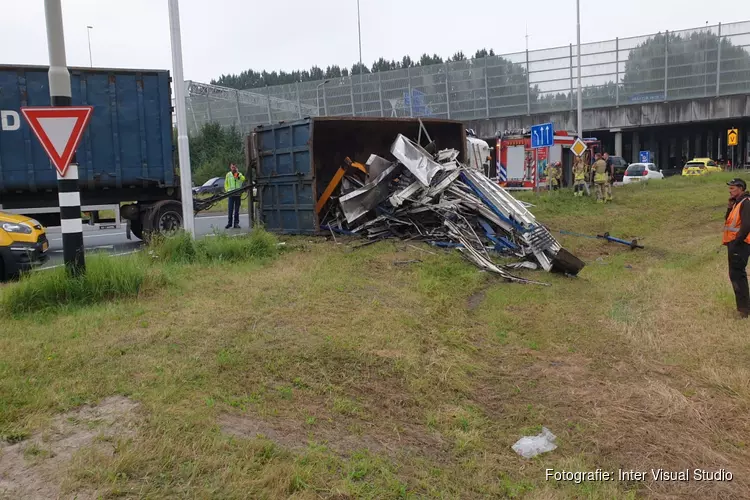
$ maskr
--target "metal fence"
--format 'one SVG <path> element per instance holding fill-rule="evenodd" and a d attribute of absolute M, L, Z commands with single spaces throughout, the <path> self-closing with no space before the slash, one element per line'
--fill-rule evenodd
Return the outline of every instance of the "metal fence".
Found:
<path fill-rule="evenodd" d="M 317 81 L 245 90 L 238 90 L 186 81 L 189 133 L 196 133 L 205 122 L 217 122 L 223 126 L 236 126 L 245 134 L 258 125 L 310 116 L 331 116 L 412 117 L 423 116 L 467 120 L 573 110 L 577 99 L 577 46 L 570 46 L 546 49 Z M 585 108 L 616 106 L 649 101 L 666 101 L 746 93 L 750 93 L 750 21 L 584 44 L 581 48 L 581 69 L 583 104 Z"/>

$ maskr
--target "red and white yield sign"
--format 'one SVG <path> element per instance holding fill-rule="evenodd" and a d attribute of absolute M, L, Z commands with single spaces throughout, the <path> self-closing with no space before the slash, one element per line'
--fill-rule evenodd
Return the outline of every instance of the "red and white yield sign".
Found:
<path fill-rule="evenodd" d="M 73 106 L 69 107 L 22 107 L 21 111 L 50 158 L 60 176 L 64 177 L 69 165 L 91 116 L 93 110 L 93 106 Z"/>

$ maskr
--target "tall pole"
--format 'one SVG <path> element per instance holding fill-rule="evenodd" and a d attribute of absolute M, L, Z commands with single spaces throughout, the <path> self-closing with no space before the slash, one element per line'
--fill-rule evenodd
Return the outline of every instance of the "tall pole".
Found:
<path fill-rule="evenodd" d="M 364 71 L 362 60 L 362 52 L 361 31 L 360 8 L 360 0 L 357 0 L 357 7 L 358 27 L 359 49 L 360 79 L 360 101 L 361 99 L 360 111 L 363 111 L 363 101 L 364 97 L 363 94 L 362 79 Z"/>
<path fill-rule="evenodd" d="M 188 133 L 186 116 L 185 85 L 183 70 L 183 66 L 179 9 L 179 0 L 168 0 L 169 18 L 170 23 L 174 89 L 175 93 L 175 105 L 177 117 L 177 136 L 183 218 L 183 228 L 194 238 L 195 233 L 191 183 L 191 172 Z"/>
<path fill-rule="evenodd" d="M 92 28 L 93 30 L 93 26 L 87 26 L 88 45 L 90 60 L 90 67 L 94 68 L 93 67 L 93 62 L 91 44 L 91 40 L 90 33 Z"/>
<path fill-rule="evenodd" d="M 583 114 L 581 72 L 581 46 L 580 23 L 580 0 L 576 0 L 577 14 L 577 66 L 578 70 L 577 85 L 577 119 L 578 137 L 583 139 Z"/>
<path fill-rule="evenodd" d="M 69 275 L 78 276 L 85 273 L 85 266 L 84 243 L 82 229 L 80 194 L 78 184 L 78 169 L 77 160 L 74 154 L 64 177 L 57 173 L 64 263 Z M 50 63 L 48 76 L 51 102 L 51 106 L 72 106 L 70 74 L 67 68 L 62 15 L 61 0 L 44 0 L 49 59 Z"/>

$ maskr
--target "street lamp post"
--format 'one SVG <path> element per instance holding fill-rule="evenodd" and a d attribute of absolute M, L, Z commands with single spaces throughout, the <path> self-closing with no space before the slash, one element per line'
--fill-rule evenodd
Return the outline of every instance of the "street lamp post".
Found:
<path fill-rule="evenodd" d="M 577 117 L 578 137 L 583 140 L 583 124 L 582 101 L 581 54 L 580 16 L 580 0 L 576 0 L 577 14 L 577 65 L 578 69 L 577 86 Z"/>
<path fill-rule="evenodd" d="M 183 213 L 183 228 L 194 238 L 195 232 L 192 196 L 190 157 L 186 112 L 185 83 L 183 72 L 183 66 L 179 9 L 179 0 L 168 0 L 173 70 L 173 75 L 177 121 L 177 133 L 178 152 L 181 186 L 181 197 Z"/>
<path fill-rule="evenodd" d="M 357 6 L 358 28 L 359 48 L 360 80 L 360 101 L 361 99 L 360 111 L 362 111 L 363 105 L 363 96 L 362 79 L 364 71 L 363 72 L 362 55 L 361 28 L 360 13 L 360 0 L 357 0 Z"/>
<path fill-rule="evenodd" d="M 93 26 L 87 26 L 88 45 L 90 60 L 90 67 L 94 68 L 93 67 L 93 62 L 91 44 L 91 36 L 90 38 L 91 29 L 93 29 Z"/>
<path fill-rule="evenodd" d="M 320 102 L 319 91 L 322 86 L 330 82 L 329 78 L 316 86 L 316 103 L 318 110 L 318 116 L 320 116 Z M 324 113 L 327 114 L 327 110 L 325 110 Z"/>

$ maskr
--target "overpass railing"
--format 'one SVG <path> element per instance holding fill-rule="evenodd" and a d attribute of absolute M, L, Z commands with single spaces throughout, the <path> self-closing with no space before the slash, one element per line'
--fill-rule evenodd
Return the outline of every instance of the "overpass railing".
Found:
<path fill-rule="evenodd" d="M 188 82 L 188 123 L 192 134 L 206 122 L 217 122 L 224 126 L 236 126 L 244 133 L 258 125 L 308 116 L 364 116 L 433 117 L 468 120 L 573 110 L 577 101 L 577 46 L 567 46 L 357 75 L 238 91 L 217 86 Z M 581 71 L 583 104 L 585 108 L 607 107 L 654 101 L 659 102 L 750 93 L 750 21 L 678 31 L 666 31 L 650 35 L 581 44 Z"/>

